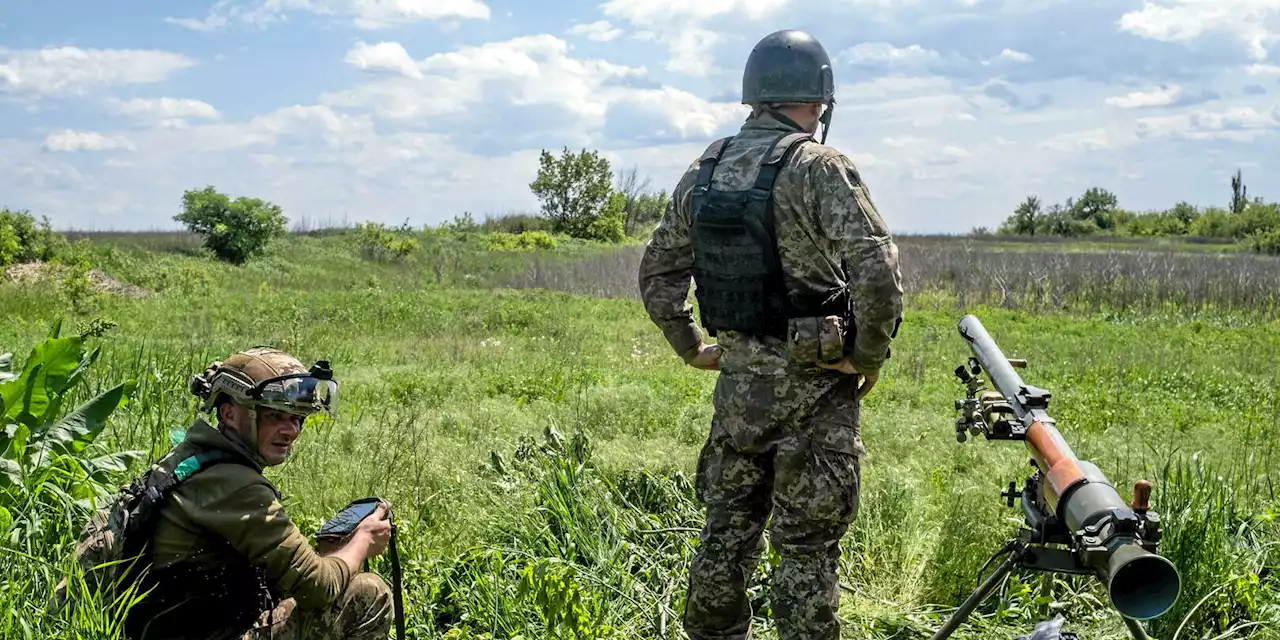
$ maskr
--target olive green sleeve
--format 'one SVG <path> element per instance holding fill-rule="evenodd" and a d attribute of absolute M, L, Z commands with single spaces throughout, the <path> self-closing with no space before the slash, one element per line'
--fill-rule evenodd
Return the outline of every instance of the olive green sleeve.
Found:
<path fill-rule="evenodd" d="M 220 536 L 254 565 L 264 567 L 268 582 L 286 598 L 294 597 L 299 608 L 307 609 L 327 606 L 336 600 L 346 589 L 353 576 L 345 562 L 337 558 L 318 555 L 301 532 L 284 511 L 283 506 L 269 486 L 262 482 L 256 482 L 221 495 L 209 496 L 191 516 L 195 523 Z M 205 473 L 211 474 L 219 470 L 215 469 Z"/>
<path fill-rule="evenodd" d="M 847 268 L 853 313 L 854 345 L 846 350 L 855 369 L 869 375 L 877 373 L 889 355 L 889 348 L 903 316 L 902 287 L 897 248 L 885 223 L 873 203 L 869 191 L 851 161 L 844 155 L 826 156 L 812 167 L 811 186 L 817 196 L 819 221 Z"/>
<path fill-rule="evenodd" d="M 697 353 L 704 337 L 692 318 L 692 305 L 687 302 L 692 281 L 693 251 L 690 238 L 688 214 L 679 198 L 688 176 L 674 192 L 665 212 L 645 248 L 639 269 L 639 289 L 643 304 L 651 320 L 661 331 L 675 353 L 688 363 Z"/>

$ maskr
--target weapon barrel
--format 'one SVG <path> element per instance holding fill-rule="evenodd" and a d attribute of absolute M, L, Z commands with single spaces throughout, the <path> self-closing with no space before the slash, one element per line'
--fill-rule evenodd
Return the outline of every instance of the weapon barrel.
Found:
<path fill-rule="evenodd" d="M 1173 605 L 1180 593 L 1180 576 L 1171 561 L 1148 551 L 1137 540 L 1138 519 L 1134 509 L 1146 511 L 1150 485 L 1139 485 L 1135 490 L 1135 506 L 1126 504 L 1104 473 L 1093 463 L 1079 459 L 1067 443 L 1047 410 L 1048 392 L 1025 384 L 976 316 L 966 314 L 959 324 L 959 332 L 968 343 L 976 359 L 999 393 L 1009 402 L 1018 420 L 1026 427 L 1025 442 L 1043 476 L 1042 490 L 1045 504 L 1072 533 L 1085 536 L 1085 562 L 1106 586 L 1113 606 L 1124 616 L 1137 620 L 1150 619 L 1163 614 Z M 1030 496 L 1023 496 L 1024 509 Z M 1025 366 L 1024 361 L 1013 361 L 1020 366 Z"/>
<path fill-rule="evenodd" d="M 1046 478 L 1045 498 L 1051 508 L 1056 510 L 1061 499 L 1070 489 L 1086 480 L 1086 475 L 1073 451 L 1056 427 L 1056 423 L 1045 411 L 1049 394 L 1043 390 L 1026 385 L 976 316 L 966 314 L 959 323 L 959 332 L 967 342 L 983 370 L 987 373 L 996 390 L 1009 401 L 1017 418 L 1026 426 L 1026 444 Z"/>

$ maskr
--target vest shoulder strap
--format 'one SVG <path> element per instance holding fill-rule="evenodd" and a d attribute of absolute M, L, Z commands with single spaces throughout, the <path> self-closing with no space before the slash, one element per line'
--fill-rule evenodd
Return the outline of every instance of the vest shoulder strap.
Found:
<path fill-rule="evenodd" d="M 709 186 L 714 168 L 721 158 L 728 143 L 732 138 L 727 137 L 718 140 L 709 145 L 700 158 L 699 172 L 694 186 L 704 188 Z"/>
<path fill-rule="evenodd" d="M 759 171 L 753 189 L 757 191 L 770 192 L 776 179 L 778 172 L 794 150 L 799 148 L 800 143 L 813 140 L 812 135 L 806 132 L 791 132 L 778 137 L 762 157 Z"/>

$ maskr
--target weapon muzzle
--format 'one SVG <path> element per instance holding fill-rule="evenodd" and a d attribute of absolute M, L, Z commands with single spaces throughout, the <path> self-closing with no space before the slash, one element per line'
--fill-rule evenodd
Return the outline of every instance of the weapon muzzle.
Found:
<path fill-rule="evenodd" d="M 1109 597 L 1116 610 L 1126 617 L 1136 620 L 1146 620 L 1161 616 L 1173 606 L 1180 593 L 1180 576 L 1175 566 L 1167 558 L 1148 552 L 1135 542 L 1129 542 L 1118 547 L 1111 553 L 1100 576 L 1107 588 Z"/>

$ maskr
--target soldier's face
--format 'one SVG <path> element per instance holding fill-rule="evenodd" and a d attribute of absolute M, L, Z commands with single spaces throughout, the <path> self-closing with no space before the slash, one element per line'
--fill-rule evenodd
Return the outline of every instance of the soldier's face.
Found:
<path fill-rule="evenodd" d="M 303 423 L 303 417 L 298 415 L 264 408 L 259 411 L 258 446 L 259 452 L 268 465 L 277 465 L 283 463 L 290 454 L 293 444 L 300 434 Z"/>

